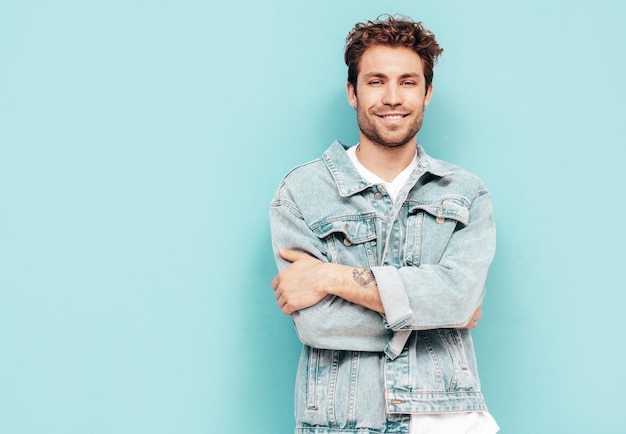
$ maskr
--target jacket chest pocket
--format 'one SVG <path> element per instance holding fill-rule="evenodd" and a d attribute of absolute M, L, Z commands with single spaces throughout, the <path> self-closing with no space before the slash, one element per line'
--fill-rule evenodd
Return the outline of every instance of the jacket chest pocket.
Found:
<path fill-rule="evenodd" d="M 375 218 L 355 218 L 344 217 L 325 220 L 312 228 L 314 232 L 326 244 L 329 261 L 355 267 L 371 267 L 376 265 L 377 252 L 376 231 L 376 225 Z"/>
<path fill-rule="evenodd" d="M 407 265 L 418 266 L 422 264 L 438 264 L 454 232 L 467 225 L 469 218 L 469 204 L 464 197 L 443 197 L 435 201 L 423 203 L 411 204 L 408 209 L 406 247 L 406 259 Z"/>

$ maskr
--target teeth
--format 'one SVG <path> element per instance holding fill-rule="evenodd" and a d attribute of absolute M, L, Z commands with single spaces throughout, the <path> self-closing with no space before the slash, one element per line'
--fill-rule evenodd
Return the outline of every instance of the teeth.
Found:
<path fill-rule="evenodd" d="M 397 119 L 401 119 L 402 117 L 402 115 L 384 115 L 386 116 L 382 116 L 386 119 L 394 120 Z"/>

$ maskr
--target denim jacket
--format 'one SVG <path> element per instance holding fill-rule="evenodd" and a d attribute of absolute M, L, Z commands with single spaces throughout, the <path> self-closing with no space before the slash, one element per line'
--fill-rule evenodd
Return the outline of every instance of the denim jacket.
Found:
<path fill-rule="evenodd" d="M 408 426 L 408 414 L 477 411 L 485 410 L 470 331 L 461 327 L 468 323 L 484 296 L 484 285 L 495 250 L 495 228 L 490 194 L 480 179 L 455 165 L 432 158 L 418 145 L 418 164 L 393 203 L 383 186 L 370 184 L 360 176 L 340 142 L 334 142 L 320 158 L 295 168 L 283 178 L 270 205 L 270 220 L 275 259 L 280 270 L 290 265 L 276 254 L 278 247 L 302 250 L 323 261 L 370 269 L 374 274 L 385 311 L 383 315 L 334 296 L 328 296 L 313 306 L 293 313 L 292 318 L 298 335 L 303 344 L 296 380 L 295 408 L 298 433 L 374 433 L 401 432 Z"/>

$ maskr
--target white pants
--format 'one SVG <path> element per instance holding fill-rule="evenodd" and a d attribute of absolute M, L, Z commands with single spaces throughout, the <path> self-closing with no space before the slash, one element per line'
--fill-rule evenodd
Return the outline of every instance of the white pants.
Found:
<path fill-rule="evenodd" d="M 464 413 L 436 414 L 415 414 L 411 415 L 410 434 L 494 434 L 499 431 L 499 427 L 493 417 L 487 412 L 468 412 Z"/>

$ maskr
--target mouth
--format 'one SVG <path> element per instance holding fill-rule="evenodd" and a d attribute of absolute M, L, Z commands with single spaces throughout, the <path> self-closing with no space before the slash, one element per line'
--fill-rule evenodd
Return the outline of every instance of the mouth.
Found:
<path fill-rule="evenodd" d="M 397 120 L 399 120 L 409 115 L 407 114 L 399 114 L 393 113 L 395 114 L 381 114 L 377 115 L 378 117 L 383 119 L 392 121 Z"/>

